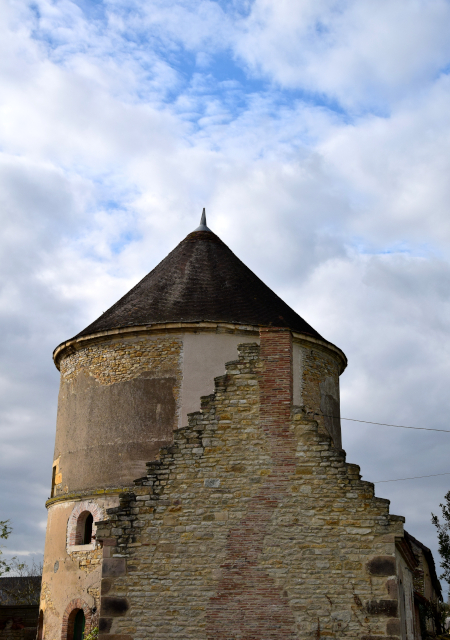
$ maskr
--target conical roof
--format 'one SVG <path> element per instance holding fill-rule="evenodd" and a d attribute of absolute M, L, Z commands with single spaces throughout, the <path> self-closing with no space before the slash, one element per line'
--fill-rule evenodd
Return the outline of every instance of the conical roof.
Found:
<path fill-rule="evenodd" d="M 254 274 L 206 225 L 206 220 L 203 215 L 200 227 L 190 234 L 163 260 L 133 288 L 101 316 L 74 338 L 114 329 L 162 323 L 197 322 L 207 321 L 260 326 L 286 327 L 296 332 L 324 340 L 317 332 Z"/>

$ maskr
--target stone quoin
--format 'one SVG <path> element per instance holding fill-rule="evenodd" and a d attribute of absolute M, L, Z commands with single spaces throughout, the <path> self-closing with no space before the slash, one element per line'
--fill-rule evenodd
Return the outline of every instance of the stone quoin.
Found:
<path fill-rule="evenodd" d="M 248 269 L 208 227 L 204 210 L 201 222 L 156 268 L 90 326 L 56 348 L 53 356 L 61 378 L 40 607 L 44 640 L 79 640 L 98 625 L 100 638 L 107 640 L 298 640 L 323 638 L 412 640 L 418 638 L 413 576 L 418 567 L 417 549 L 403 530 L 403 518 L 389 513 L 389 501 L 375 496 L 373 483 L 362 481 L 358 466 L 347 463 L 341 442 L 339 377 L 348 363 L 342 351 L 319 334 Z"/>

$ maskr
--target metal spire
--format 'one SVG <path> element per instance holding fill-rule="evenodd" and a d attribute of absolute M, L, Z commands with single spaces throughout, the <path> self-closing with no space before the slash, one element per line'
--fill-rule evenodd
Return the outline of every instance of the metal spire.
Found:
<path fill-rule="evenodd" d="M 195 231 L 209 231 L 211 230 L 207 227 L 206 220 L 206 215 L 205 208 L 203 208 L 201 218 L 199 227 L 196 228 Z"/>

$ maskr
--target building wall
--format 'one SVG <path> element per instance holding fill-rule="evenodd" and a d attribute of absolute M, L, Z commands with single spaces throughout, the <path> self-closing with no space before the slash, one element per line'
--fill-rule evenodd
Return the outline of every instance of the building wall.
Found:
<path fill-rule="evenodd" d="M 252 335 L 229 333 L 208 333 L 199 332 L 162 335 L 152 333 L 138 337 L 119 338 L 89 345 L 62 359 L 60 364 L 61 376 L 54 460 L 55 495 L 111 487 L 125 487 L 144 474 L 146 462 L 156 458 L 160 447 L 171 442 L 173 430 L 187 423 L 187 414 L 200 408 L 200 396 L 213 392 L 214 377 L 224 373 L 226 361 L 237 357 L 237 343 L 255 339 Z"/>
<path fill-rule="evenodd" d="M 94 622 L 97 616 L 101 553 L 98 543 L 82 549 L 69 548 L 67 538 L 70 519 L 80 504 L 105 514 L 106 509 L 117 506 L 119 492 L 132 488 L 135 480 L 147 475 L 147 463 L 158 459 L 161 447 L 172 445 L 174 430 L 188 423 L 188 414 L 201 409 L 200 396 L 212 394 L 215 388 L 214 378 L 225 375 L 225 363 L 238 358 L 238 344 L 259 344 L 260 337 L 253 329 L 233 329 L 218 327 L 214 330 L 176 330 L 130 335 L 105 336 L 100 340 L 87 342 L 84 347 L 60 358 L 61 381 L 53 471 L 52 496 L 48 503 L 49 512 L 44 563 L 42 602 L 46 640 L 59 639 L 67 607 L 80 600 Z M 289 384 L 288 412 L 290 416 L 293 394 L 298 405 L 307 404 L 307 410 L 315 414 L 321 411 L 324 400 L 331 394 L 339 401 L 338 380 L 339 364 L 321 345 L 305 346 L 305 340 L 292 342 L 289 336 L 289 367 L 282 384 Z M 331 431 L 340 445 L 340 425 Z M 278 391 L 267 406 L 277 408 Z M 249 456 L 258 444 L 249 442 Z M 322 434 L 329 423 L 325 419 L 321 424 Z"/>
<path fill-rule="evenodd" d="M 214 392 L 214 377 L 223 375 L 226 362 L 237 358 L 237 344 L 258 340 L 253 331 L 185 332 L 165 335 L 150 333 L 139 336 L 119 337 L 88 345 L 62 359 L 60 364 L 61 376 L 54 460 L 54 496 L 110 487 L 127 487 L 144 474 L 146 462 L 156 458 L 160 447 L 171 443 L 173 430 L 187 424 L 187 414 L 200 409 L 200 397 Z M 294 347 L 293 372 L 294 397 L 298 405 L 304 404 L 307 411 L 319 414 L 314 416 L 332 437 L 336 447 L 341 448 L 339 412 L 339 364 L 336 357 L 322 349 L 306 347 L 296 343 Z"/>
<path fill-rule="evenodd" d="M 334 446 L 338 449 L 342 448 L 340 417 L 340 404 L 339 383 L 340 365 L 335 355 L 317 347 L 310 347 L 302 346 L 302 385 L 301 404 L 305 406 L 305 411 L 317 420 L 324 433 L 328 433 L 332 438 Z"/>
<path fill-rule="evenodd" d="M 214 376 L 225 373 L 225 361 L 237 357 L 237 343 L 255 338 L 232 333 L 210 334 L 175 333 L 111 339 L 85 347 L 60 360 L 61 380 L 53 473 L 54 485 L 48 505 L 48 516 L 41 605 L 44 612 L 45 639 L 59 640 L 66 609 L 73 602 L 81 600 L 95 622 L 100 580 L 100 551 L 98 543 L 76 548 L 70 547 L 67 541 L 70 518 L 79 505 L 97 515 L 118 504 L 118 494 L 146 473 L 146 463 L 157 458 L 161 446 L 172 442 L 173 431 L 187 416 L 187 412 L 199 408 L 201 393 L 209 393 L 214 384 Z"/>
<path fill-rule="evenodd" d="M 160 446 L 171 441 L 172 431 L 178 425 L 179 400 L 181 385 L 181 363 L 182 337 L 174 335 L 108 341 L 88 346 L 63 359 L 60 366 L 61 376 L 54 460 L 59 472 L 55 474 L 56 495 L 103 488 L 128 486 L 145 472 L 145 462 L 155 458 Z"/>
<path fill-rule="evenodd" d="M 421 554 L 421 564 L 423 571 L 423 581 L 424 589 L 423 594 L 426 599 L 430 601 L 437 601 L 437 596 L 433 587 L 432 583 L 430 570 L 427 562 L 424 556 L 423 551 Z"/>
<path fill-rule="evenodd" d="M 415 619 L 414 596 L 413 574 L 408 564 L 397 550 L 396 557 L 396 571 L 398 578 L 398 591 L 400 619 L 400 633 L 402 640 L 414 640 L 415 636 Z"/>
<path fill-rule="evenodd" d="M 188 425 L 188 413 L 200 410 L 200 397 L 214 392 L 214 378 L 225 374 L 225 363 L 236 359 L 238 355 L 237 345 L 241 343 L 259 341 L 259 337 L 252 332 L 241 331 L 237 333 L 214 333 L 200 331 L 193 333 L 187 332 L 182 335 L 182 373 L 180 403 L 178 427 L 182 427 Z"/>
<path fill-rule="evenodd" d="M 433 618 L 437 615 L 437 608 L 438 604 L 442 599 L 441 589 L 436 575 L 433 558 L 430 550 L 409 535 L 410 543 L 417 561 L 418 565 L 413 574 L 413 584 L 416 595 L 416 615 L 417 619 L 416 630 L 416 637 L 421 638 L 421 626 L 425 626 L 428 631 L 432 634 L 437 632 L 440 627 L 440 623 Z M 428 563 L 431 562 L 432 566 Z"/>
<path fill-rule="evenodd" d="M 239 361 L 227 364 L 226 375 L 215 380 L 215 394 L 203 399 L 201 412 L 189 416 L 189 426 L 175 432 L 173 445 L 161 450 L 161 460 L 149 466 L 149 476 L 134 491 L 122 495 L 120 507 L 109 514 L 109 521 L 98 525 L 104 548 L 100 629 L 103 638 L 114 640 L 230 638 L 298 639 L 330 637 L 364 640 L 398 637 L 399 623 L 394 538 L 403 535 L 402 518 L 389 514 L 388 501 L 375 497 L 373 484 L 361 481 L 358 466 L 345 463 L 344 453 L 334 447 L 330 436 L 323 434 L 318 422 L 292 403 L 294 366 L 290 332 L 261 331 L 261 345 L 241 345 Z M 319 377 L 309 391 L 310 407 L 320 401 Z"/>
<path fill-rule="evenodd" d="M 102 554 L 102 547 L 96 540 L 89 545 L 71 545 L 70 534 L 71 515 L 75 512 L 93 511 L 99 520 L 106 515 L 106 510 L 119 504 L 118 494 L 86 497 L 76 500 L 55 501 L 48 508 L 48 516 L 43 568 L 40 609 L 44 612 L 44 640 L 60 640 L 64 616 L 69 605 L 79 599 L 89 612 L 93 625 L 98 620 Z"/>

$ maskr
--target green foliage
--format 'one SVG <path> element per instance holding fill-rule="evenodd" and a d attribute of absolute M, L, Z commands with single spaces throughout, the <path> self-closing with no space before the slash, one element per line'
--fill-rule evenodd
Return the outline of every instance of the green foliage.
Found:
<path fill-rule="evenodd" d="M 9 519 L 4 521 L 0 521 L 0 539 L 8 539 L 8 538 L 12 531 L 12 529 L 9 525 Z M 0 576 L 10 572 L 12 567 L 10 563 L 2 559 L 2 548 L 0 545 Z M 17 561 L 15 557 L 11 559 L 11 562 Z"/>
<path fill-rule="evenodd" d="M 438 532 L 439 552 L 442 560 L 441 565 L 443 572 L 439 578 L 445 580 L 450 586 L 450 503 L 450 490 L 445 496 L 445 503 L 441 505 L 443 522 L 442 523 L 436 515 L 432 514 L 432 522 L 436 527 Z"/>
<path fill-rule="evenodd" d="M 449 608 L 447 604 L 439 601 L 431 601 L 427 602 L 419 603 L 419 620 L 422 640 L 434 639 L 434 640 L 442 634 L 445 627 L 445 621 L 448 616 Z M 441 637 L 445 638 L 445 635 Z"/>
<path fill-rule="evenodd" d="M 432 609 L 430 603 L 424 604 L 426 603 L 419 603 L 419 617 L 421 637 L 423 639 L 427 639 L 430 637 L 428 631 L 428 621 L 433 622 L 434 618 Z"/>
<path fill-rule="evenodd" d="M 443 602 L 437 602 L 437 612 L 439 620 L 439 624 L 440 630 L 443 635 L 444 638 L 446 634 L 450 640 L 450 635 L 445 633 L 446 625 L 446 621 L 450 614 L 450 607 L 447 603 Z"/>
<path fill-rule="evenodd" d="M 90 633 L 86 636 L 85 636 L 84 640 L 98 640 L 99 627 L 94 627 L 96 628 L 92 629 Z"/>
<path fill-rule="evenodd" d="M 8 538 L 12 530 L 9 526 L 9 520 L 5 520 L 7 521 L 0 521 L 0 538 L 4 539 Z"/>

